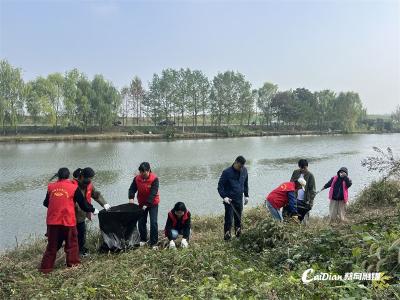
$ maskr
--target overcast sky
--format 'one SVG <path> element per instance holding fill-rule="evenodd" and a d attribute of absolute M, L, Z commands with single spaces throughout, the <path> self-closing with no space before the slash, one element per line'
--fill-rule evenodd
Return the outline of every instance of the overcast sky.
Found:
<path fill-rule="evenodd" d="M 341 1 L 126 1 L 12 1 L 0 0 L 0 57 L 23 70 L 24 79 L 28 80 L 54 72 L 64 72 L 76 67 L 91 78 L 95 74 L 101 73 L 119 88 L 127 84 L 134 75 L 140 76 L 146 85 L 154 73 L 158 73 L 164 68 L 183 68 L 200 69 L 211 78 L 220 71 L 233 70 L 242 72 L 255 88 L 260 87 L 265 80 L 277 84 L 281 90 L 300 87 L 305 87 L 312 90 L 331 89 L 338 91 L 354 91 L 359 93 L 369 113 L 391 113 L 400 102 L 400 1 Z"/>

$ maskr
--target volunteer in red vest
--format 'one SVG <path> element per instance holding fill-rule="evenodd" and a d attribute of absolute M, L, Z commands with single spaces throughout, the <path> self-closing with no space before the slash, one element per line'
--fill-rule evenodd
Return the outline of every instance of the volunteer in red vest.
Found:
<path fill-rule="evenodd" d="M 348 188 L 350 188 L 352 184 L 351 180 L 348 176 L 348 170 L 345 166 L 339 169 L 336 175 L 329 180 L 324 186 L 321 190 L 322 191 L 325 189 L 329 188 L 329 196 L 330 204 L 329 206 L 330 222 L 338 221 L 341 222 L 345 221 L 345 207 L 348 202 L 349 197 L 348 194 Z"/>
<path fill-rule="evenodd" d="M 70 173 L 67 168 L 60 168 L 57 173 L 52 179 L 58 176 L 58 180 L 49 184 L 47 193 L 43 205 L 48 208 L 46 221 L 47 225 L 47 234 L 48 242 L 47 247 L 41 262 L 40 271 L 47 274 L 53 270 L 57 252 L 61 247 L 63 242 L 65 242 L 64 250 L 66 254 L 66 263 L 69 268 L 80 263 L 76 224 L 75 207 L 76 202 L 83 211 L 97 214 L 98 210 L 96 209 L 85 200 L 82 194 L 74 183 L 69 179 Z"/>
<path fill-rule="evenodd" d="M 93 199 L 103 207 L 104 209 L 109 210 L 111 207 L 111 205 L 107 203 L 99 191 L 95 189 L 92 180 L 95 175 L 95 173 L 93 169 L 89 167 L 83 169 L 79 168 L 73 172 L 73 182 L 78 185 L 79 189 L 84 196 L 87 202 L 91 204 L 91 200 Z M 91 213 L 87 213 L 82 210 L 77 204 L 75 207 L 77 223 L 78 239 L 80 257 L 81 256 L 83 257 L 88 255 L 88 250 L 85 246 L 86 238 L 86 218 L 91 219 Z"/>
<path fill-rule="evenodd" d="M 181 246 L 183 248 L 187 248 L 191 230 L 191 215 L 183 202 L 177 202 L 172 210 L 168 214 L 164 232 L 166 237 L 169 239 L 169 249 L 176 249 L 175 241 L 179 235 L 182 235 Z"/>
<path fill-rule="evenodd" d="M 140 246 L 144 246 L 148 243 L 154 249 L 158 249 L 158 225 L 157 221 L 158 217 L 158 207 L 160 199 L 159 194 L 159 181 L 157 175 L 151 171 L 150 164 L 147 162 L 142 162 L 139 167 L 139 175 L 135 176 L 129 190 L 129 203 L 134 203 L 135 194 L 137 193 L 137 197 L 139 205 L 141 208 L 145 207 L 144 215 L 138 222 L 138 227 L 141 241 L 140 242 Z M 150 215 L 150 240 L 147 239 L 147 216 Z"/>
<path fill-rule="evenodd" d="M 266 204 L 271 214 L 276 220 L 281 221 L 283 220 L 281 209 L 286 206 L 291 217 L 298 221 L 298 215 L 296 201 L 296 191 L 300 189 L 305 189 L 306 183 L 305 178 L 300 178 L 293 182 L 287 182 L 283 183 L 278 187 L 271 192 L 266 198 Z"/>

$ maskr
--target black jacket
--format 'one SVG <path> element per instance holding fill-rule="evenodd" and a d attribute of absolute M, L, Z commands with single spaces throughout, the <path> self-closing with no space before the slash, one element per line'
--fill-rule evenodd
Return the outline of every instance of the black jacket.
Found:
<path fill-rule="evenodd" d="M 150 205 L 153 203 L 154 199 L 156 196 L 159 189 L 159 180 L 160 179 L 156 178 L 151 185 L 150 194 L 146 202 Z M 137 191 L 136 177 L 134 177 L 133 181 L 130 186 L 128 193 L 128 195 L 129 199 L 133 199 L 135 198 L 135 194 Z"/>
<path fill-rule="evenodd" d="M 333 188 L 333 191 L 332 200 L 344 200 L 343 185 L 343 180 L 348 188 L 351 187 L 352 183 L 351 179 L 347 176 L 343 177 L 340 177 L 339 174 L 342 171 L 346 172 L 348 176 L 348 172 L 347 168 L 342 167 L 337 173 L 338 178 Z M 324 185 L 324 189 L 330 188 L 334 179 L 334 177 L 333 177 Z"/>
<path fill-rule="evenodd" d="M 240 172 L 234 169 L 233 165 L 222 172 L 222 173 L 218 183 L 218 192 L 222 199 L 223 198 L 228 197 L 236 202 L 241 202 L 243 199 L 243 193 L 247 198 L 249 193 L 248 184 L 248 175 L 247 170 L 244 166 Z"/>

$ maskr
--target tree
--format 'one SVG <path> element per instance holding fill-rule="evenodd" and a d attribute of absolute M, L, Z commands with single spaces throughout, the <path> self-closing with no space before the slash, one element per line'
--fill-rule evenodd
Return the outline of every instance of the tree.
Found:
<path fill-rule="evenodd" d="M 400 126 L 400 105 L 398 105 L 395 110 L 391 115 L 392 122 L 393 122 L 395 126 L 399 128 Z"/>
<path fill-rule="evenodd" d="M 118 91 L 112 84 L 112 83 L 105 80 L 102 75 L 96 75 L 92 81 L 91 85 L 92 91 L 91 96 L 89 100 L 91 106 L 91 110 L 96 119 L 95 121 L 99 126 L 100 133 L 106 126 L 110 126 L 117 115 L 118 109 L 121 103 L 121 99 L 120 95 Z"/>
<path fill-rule="evenodd" d="M 274 116 L 277 117 L 278 123 L 278 127 L 281 121 L 285 124 L 290 125 L 294 125 L 298 122 L 300 114 L 298 109 L 296 106 L 295 98 L 292 91 L 290 89 L 289 91 L 277 92 L 273 97 L 271 101 L 271 108 Z"/>
<path fill-rule="evenodd" d="M 188 95 L 189 94 L 187 106 L 191 112 L 193 119 L 193 124 L 195 127 L 195 131 L 197 131 L 198 121 L 198 115 L 201 109 L 203 113 L 203 127 L 205 122 L 205 112 L 207 109 L 208 103 L 209 83 L 208 79 L 201 71 L 197 70 L 191 71 L 188 68 L 185 74 L 185 78 Z"/>
<path fill-rule="evenodd" d="M 77 85 L 80 75 L 79 71 L 77 69 L 73 69 L 72 71 L 66 72 L 63 84 L 63 92 L 64 100 L 63 102 L 69 126 L 70 125 L 76 123 L 77 119 L 76 120 L 77 112 L 77 102 L 76 104 L 78 90 Z"/>
<path fill-rule="evenodd" d="M 238 95 L 238 110 L 240 113 L 239 117 L 240 119 L 240 125 L 243 125 L 243 122 L 247 116 L 248 126 L 249 124 L 250 117 L 253 112 L 254 102 L 254 98 L 252 95 L 251 88 L 251 84 L 247 81 L 244 80 L 244 76 L 243 78 L 239 77 L 237 80 L 236 87 Z"/>
<path fill-rule="evenodd" d="M 12 67 L 6 60 L 1 60 L 0 63 L 0 119 L 2 123 L 3 127 L 3 134 L 5 134 L 5 125 L 7 118 L 10 125 L 14 128 L 16 134 L 17 132 L 17 127 L 18 119 L 23 113 L 23 107 L 24 103 L 23 99 L 24 87 L 24 83 L 21 76 L 21 69 Z"/>
<path fill-rule="evenodd" d="M 225 117 L 226 123 L 229 125 L 233 115 L 241 111 L 239 104 L 240 99 L 245 99 L 249 96 L 251 87 L 242 74 L 238 72 L 226 71 L 226 72 L 217 74 L 214 78 L 211 93 L 211 106 L 213 119 L 216 119 L 217 125 L 220 126 L 224 117 Z"/>
<path fill-rule="evenodd" d="M 258 94 L 257 105 L 258 107 L 261 111 L 263 119 L 263 124 L 271 125 L 272 116 L 272 112 L 271 103 L 272 99 L 277 92 L 278 88 L 278 86 L 274 84 L 267 82 L 262 86 L 262 87 L 258 89 Z"/>
<path fill-rule="evenodd" d="M 357 93 L 353 92 L 341 92 L 336 98 L 334 102 L 333 108 L 335 120 L 337 120 L 336 125 L 337 128 L 343 131 L 350 132 L 354 131 L 357 126 L 360 122 L 363 116 L 365 116 L 366 112 L 362 105 L 361 99 Z"/>
<path fill-rule="evenodd" d="M 145 92 L 144 88 L 143 88 L 141 79 L 137 76 L 136 75 L 132 81 L 131 80 L 130 86 L 130 90 L 129 88 L 130 95 L 133 101 L 133 106 L 131 107 L 135 110 L 136 116 L 136 124 L 139 125 L 140 119 L 142 116 L 142 103 Z"/>
<path fill-rule="evenodd" d="M 91 114 L 91 109 L 90 100 L 93 96 L 93 92 L 92 88 L 91 83 L 85 75 L 81 74 L 78 79 L 77 84 L 76 104 L 77 114 L 77 118 L 79 126 L 83 128 L 85 133 L 87 130 L 87 128 L 91 120 L 90 116 Z"/>
<path fill-rule="evenodd" d="M 317 106 L 316 115 L 318 127 L 320 129 L 330 129 L 334 127 L 332 127 L 333 117 L 333 105 L 335 101 L 336 95 L 334 91 L 328 90 L 318 91 L 313 93 L 317 102 Z"/>
<path fill-rule="evenodd" d="M 61 116 L 63 111 L 64 91 L 64 76 L 60 73 L 54 73 L 47 76 L 47 80 L 46 89 L 47 94 L 47 98 L 49 102 L 49 108 L 50 108 L 49 112 L 50 120 L 54 128 L 55 133 L 59 124 L 59 120 Z"/>
<path fill-rule="evenodd" d="M 25 86 L 24 94 L 26 106 L 27 111 L 32 118 L 34 124 L 35 123 L 36 124 L 39 120 L 40 116 L 43 112 L 41 95 L 40 96 L 39 91 L 37 85 L 36 80 L 27 83 Z"/>
<path fill-rule="evenodd" d="M 307 89 L 303 88 L 298 88 L 293 91 L 293 95 L 295 99 L 297 109 L 299 113 L 299 119 L 300 123 L 306 126 L 310 127 L 317 122 L 316 118 L 317 106 L 317 100 L 315 96 L 312 92 Z"/>
<path fill-rule="evenodd" d="M 128 87 L 123 87 L 120 92 L 122 104 L 121 107 L 121 113 L 123 122 L 123 126 L 127 126 L 128 114 L 129 114 L 131 98 L 130 93 L 130 91 Z"/>

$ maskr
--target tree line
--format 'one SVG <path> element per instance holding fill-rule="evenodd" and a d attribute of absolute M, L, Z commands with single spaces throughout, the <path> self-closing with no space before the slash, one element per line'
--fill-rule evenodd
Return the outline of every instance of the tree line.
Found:
<path fill-rule="evenodd" d="M 101 130 L 112 125 L 115 121 L 122 120 L 122 125 L 138 125 L 174 124 L 178 126 L 203 126 L 207 125 L 218 126 L 234 124 L 247 125 L 264 125 L 270 128 L 290 128 L 353 131 L 361 126 L 366 113 L 359 95 L 354 92 L 344 92 L 336 93 L 330 90 L 325 90 L 312 92 L 304 87 L 292 90 L 280 91 L 277 85 L 267 82 L 259 88 L 255 88 L 240 72 L 229 71 L 218 73 L 211 81 L 201 70 L 181 69 L 165 69 L 159 74 L 154 74 L 146 89 L 138 76 L 134 77 L 128 85 L 119 90 L 101 75 L 95 75 L 91 80 L 83 73 L 76 69 L 61 73 L 55 73 L 26 82 L 22 78 L 21 70 L 11 65 L 5 60 L 0 60 L 0 121 L 3 127 L 13 127 L 17 132 L 17 127 L 29 118 L 33 124 L 50 124 L 56 131 L 58 127 L 78 127 L 85 131 L 90 127 L 97 127 Z"/>

